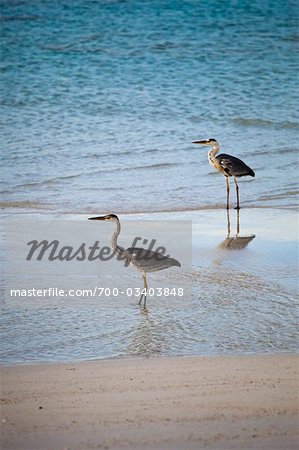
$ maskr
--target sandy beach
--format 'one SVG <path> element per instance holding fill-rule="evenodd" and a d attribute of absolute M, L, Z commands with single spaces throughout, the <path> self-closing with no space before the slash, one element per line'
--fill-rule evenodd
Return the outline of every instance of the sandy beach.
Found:
<path fill-rule="evenodd" d="M 272 355 L 165 358 L 95 361 L 70 364 L 55 364 L 8 366 L 2 368 L 2 448 L 7 450 L 22 449 L 124 449 L 280 449 L 289 450 L 298 448 L 298 394 L 298 357 L 293 354 Z"/>

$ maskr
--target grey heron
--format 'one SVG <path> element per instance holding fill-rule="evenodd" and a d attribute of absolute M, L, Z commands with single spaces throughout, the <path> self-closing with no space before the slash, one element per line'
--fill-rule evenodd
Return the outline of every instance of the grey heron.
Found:
<path fill-rule="evenodd" d="M 125 261 L 134 266 L 138 271 L 142 273 L 144 288 L 140 297 L 139 304 L 140 306 L 143 298 L 143 308 L 146 309 L 146 300 L 148 287 L 147 284 L 146 273 L 158 271 L 175 266 L 181 267 L 180 262 L 173 258 L 165 256 L 161 253 L 137 247 L 130 247 L 126 249 L 123 248 L 118 245 L 117 240 L 121 230 L 120 220 L 116 214 L 109 214 L 107 215 L 88 218 L 91 220 L 98 220 L 111 222 L 115 224 L 115 228 L 111 240 L 111 247 L 115 254 Z"/>
<path fill-rule="evenodd" d="M 241 160 L 233 156 L 226 154 L 215 155 L 218 153 L 220 146 L 216 139 L 211 138 L 206 140 L 194 141 L 193 144 L 199 144 L 212 147 L 208 153 L 208 157 L 210 165 L 225 176 L 226 182 L 227 197 L 227 201 L 226 208 L 229 209 L 229 177 L 233 177 L 235 182 L 237 199 L 237 205 L 236 209 L 240 209 L 239 200 L 239 188 L 237 182 L 236 177 L 249 176 L 255 177 L 254 171 Z"/>

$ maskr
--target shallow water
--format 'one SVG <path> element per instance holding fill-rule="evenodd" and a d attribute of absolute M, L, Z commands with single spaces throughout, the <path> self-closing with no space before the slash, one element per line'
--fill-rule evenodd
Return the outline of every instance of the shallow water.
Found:
<path fill-rule="evenodd" d="M 155 296 L 147 298 L 147 313 L 137 306 L 139 297 L 121 295 L 101 297 L 75 297 L 11 298 L 6 290 L 6 299 L 2 307 L 2 333 L 1 359 L 4 363 L 42 361 L 66 361 L 118 357 L 153 357 L 163 355 L 204 355 L 296 351 L 298 347 L 298 238 L 296 214 L 290 211 L 257 210 L 240 210 L 240 234 L 236 237 L 236 211 L 230 211 L 231 237 L 235 242 L 239 238 L 239 249 L 222 246 L 227 237 L 226 211 L 210 211 L 175 213 L 171 215 L 172 222 L 165 222 L 164 226 L 169 227 L 169 242 L 172 246 L 171 255 L 182 261 L 182 268 L 175 268 L 148 275 L 149 287 L 179 287 L 184 289 L 184 296 Z M 76 270 L 49 263 L 43 276 L 39 262 L 30 269 L 19 257 L 13 266 L 6 266 L 10 273 L 6 287 L 50 287 L 66 285 L 88 288 L 95 285 L 125 288 L 140 286 L 142 282 L 140 274 L 114 260 L 108 265 L 101 266 L 78 263 Z M 192 261 L 188 259 L 188 239 L 183 246 L 172 229 L 180 218 L 193 220 L 192 241 Z M 123 222 L 123 232 L 120 237 L 120 243 L 126 246 L 130 242 L 124 230 L 130 225 L 146 228 L 149 218 L 155 225 L 157 218 L 153 215 L 128 216 Z M 77 228 L 78 232 L 86 229 L 86 217 L 73 216 L 64 222 L 64 226 Z M 89 231 L 90 236 L 94 233 L 101 238 L 110 236 L 111 228 L 105 223 Z M 36 218 L 23 216 L 23 228 L 27 233 L 36 226 Z M 53 219 L 52 226 L 53 234 L 58 227 L 59 220 Z M 245 236 L 249 239 L 247 245 L 243 246 Z M 167 213 L 162 219 L 170 218 Z M 46 222 L 42 217 L 40 223 Z"/>
<path fill-rule="evenodd" d="M 63 212 L 113 211 L 122 212 L 182 210 L 221 207 L 225 201 L 225 184 L 223 178 L 209 167 L 205 150 L 191 144 L 194 139 L 213 137 L 218 139 L 224 152 L 233 154 L 245 160 L 256 172 L 256 179 L 247 178 L 241 181 L 241 198 L 244 205 L 257 207 L 276 206 L 292 208 L 296 203 L 298 188 L 296 176 L 298 158 L 297 73 L 297 3 L 291 0 L 270 2 L 174 1 L 48 1 L 1 1 L 2 57 L 1 111 L 2 129 L 2 156 L 1 207 L 35 211 L 46 209 Z"/>

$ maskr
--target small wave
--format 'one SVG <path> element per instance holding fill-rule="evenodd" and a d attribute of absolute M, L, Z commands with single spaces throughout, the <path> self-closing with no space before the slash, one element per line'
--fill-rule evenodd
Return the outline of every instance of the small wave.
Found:
<path fill-rule="evenodd" d="M 84 53 L 102 53 L 106 52 L 106 49 L 102 47 L 93 48 L 89 48 L 83 45 L 77 44 L 65 44 L 59 45 L 53 44 L 50 44 L 46 45 L 40 46 L 41 51 L 42 50 L 60 53 L 77 54 Z"/>
<path fill-rule="evenodd" d="M 287 36 L 283 38 L 280 39 L 283 41 L 288 41 L 295 42 L 299 41 L 299 35 L 294 34 L 294 35 Z"/>
<path fill-rule="evenodd" d="M 293 191 L 288 191 L 283 193 L 277 194 L 276 194 L 263 195 L 258 198 L 259 201 L 261 201 L 276 200 L 283 199 L 291 197 L 296 196 L 299 194 L 299 191 L 295 190 Z"/>
<path fill-rule="evenodd" d="M 155 169 L 164 168 L 175 167 L 179 165 L 178 163 L 157 163 L 155 164 L 143 165 L 132 167 L 123 167 L 107 168 L 91 170 L 85 173 L 80 173 L 61 176 L 50 178 L 44 180 L 28 182 L 24 183 L 20 183 L 14 186 L 14 189 L 25 189 L 37 187 L 48 186 L 54 185 L 60 182 L 64 182 L 84 176 L 95 176 L 104 173 L 110 173 L 126 171 L 131 170 L 140 170 Z M 7 191 L 11 193 L 11 189 Z"/>
<path fill-rule="evenodd" d="M 178 47 L 178 45 L 174 43 L 169 41 L 164 41 L 166 42 L 161 42 L 156 44 L 152 46 L 152 50 L 158 51 L 162 51 Z"/>
<path fill-rule="evenodd" d="M 119 167 L 103 169 L 96 170 L 92 171 L 84 175 L 97 175 L 104 172 L 106 173 L 110 173 L 117 172 L 117 173 L 122 172 L 127 172 L 128 170 L 132 171 L 136 171 L 152 169 L 156 169 L 174 167 L 181 165 L 178 163 L 156 163 L 154 164 L 144 165 L 129 167 Z"/>
<path fill-rule="evenodd" d="M 298 148 L 294 147 L 293 148 L 289 148 L 281 149 L 278 151 L 282 154 L 293 153 L 298 153 Z"/>
<path fill-rule="evenodd" d="M 54 184 L 57 182 L 67 180 L 76 178 L 81 176 L 83 174 L 76 174 L 74 175 L 70 175 L 58 177 L 48 178 L 50 179 L 40 181 L 24 183 L 19 184 L 14 187 L 16 188 L 28 188 L 38 186 L 44 186 Z"/>
<path fill-rule="evenodd" d="M 46 205 L 35 202 L 27 201 L 10 201 L 6 202 L 0 202 L 0 208 L 4 209 L 11 208 L 16 208 L 35 209 L 51 209 L 50 205 Z"/>
<path fill-rule="evenodd" d="M 49 50 L 55 52 L 63 52 L 70 49 L 76 51 L 79 49 L 73 44 L 72 43 L 58 44 L 52 43 L 54 44 L 48 43 L 50 44 L 45 44 L 40 46 L 40 49 L 45 50 Z M 99 39 L 101 35 L 101 33 L 94 33 L 94 34 L 83 36 L 79 40 L 79 44 L 84 42 L 91 42 L 95 41 Z M 85 52 L 86 48 L 84 48 Z M 78 45 L 78 43 L 75 44 Z"/>
<path fill-rule="evenodd" d="M 48 44 L 40 46 L 40 49 L 44 50 L 48 50 L 56 52 L 60 52 L 70 48 L 71 46 L 71 44 L 61 44 L 63 45 L 55 44 Z"/>
<path fill-rule="evenodd" d="M 271 148 L 267 150 L 259 150 L 251 151 L 250 153 L 253 157 L 253 155 L 260 156 L 274 155 L 278 152 L 281 154 L 285 154 L 298 153 L 298 151 L 297 147 L 290 148 L 288 147 L 289 148 L 285 148 L 275 149 Z"/>
<path fill-rule="evenodd" d="M 171 167 L 175 167 L 179 165 L 178 163 L 155 163 L 157 164 L 153 164 L 138 166 L 131 168 L 134 170 L 151 169 L 164 168 Z"/>
<path fill-rule="evenodd" d="M 214 117 L 207 117 L 207 116 L 203 114 L 201 115 L 197 115 L 193 114 L 186 118 L 191 122 L 198 123 L 199 123 L 203 121 L 203 120 L 207 120 L 216 121 L 216 118 Z"/>
<path fill-rule="evenodd" d="M 0 16 L 0 22 L 15 21 L 33 21 L 40 20 L 41 18 L 40 16 L 34 15 L 13 15 L 11 16 Z"/>
<path fill-rule="evenodd" d="M 232 119 L 232 122 L 245 126 L 266 127 L 286 128 L 289 129 L 293 128 L 294 129 L 299 129 L 299 124 L 296 122 L 285 121 L 283 122 L 278 122 L 267 120 L 256 118 L 245 118 L 240 117 Z"/>
<path fill-rule="evenodd" d="M 93 187 L 93 192 L 100 192 L 98 193 L 105 192 L 111 192 L 113 189 L 113 192 L 118 192 L 116 191 L 123 192 L 123 188 L 121 187 L 112 186 L 114 187 L 102 187 L 102 186 L 98 188 L 94 186 Z M 81 187 L 80 189 L 81 191 L 85 191 L 90 192 L 90 187 Z"/>
<path fill-rule="evenodd" d="M 91 42 L 100 39 L 102 37 L 102 33 L 98 32 L 96 33 L 94 33 L 82 36 L 80 40 L 82 41 L 80 42 Z"/>
<path fill-rule="evenodd" d="M 108 152 L 106 153 L 94 153 L 83 155 L 79 155 L 78 158 L 87 159 L 103 159 L 108 156 L 112 156 L 111 155 L 110 151 L 108 154 Z M 128 151 L 124 151 L 119 153 L 115 153 L 115 157 L 125 156 L 127 155 L 131 155 L 132 153 L 129 149 Z"/>

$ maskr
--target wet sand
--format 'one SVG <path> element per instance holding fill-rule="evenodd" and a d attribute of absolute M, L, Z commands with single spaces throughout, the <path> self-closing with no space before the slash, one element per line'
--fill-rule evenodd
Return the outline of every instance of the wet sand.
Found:
<path fill-rule="evenodd" d="M 9 366 L 2 368 L 2 449 L 40 449 L 155 449 L 270 449 L 289 450 L 298 448 L 298 357 L 293 354 L 276 354 L 272 355 L 165 358 L 97 361 L 80 363 Z"/>

